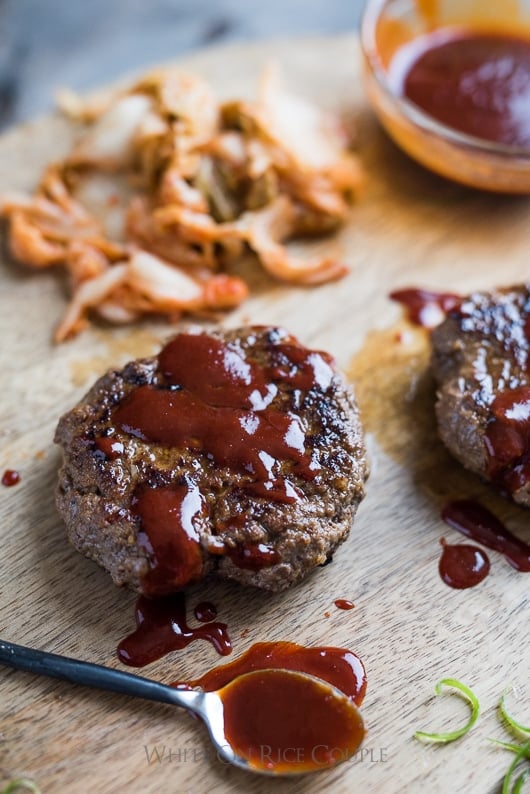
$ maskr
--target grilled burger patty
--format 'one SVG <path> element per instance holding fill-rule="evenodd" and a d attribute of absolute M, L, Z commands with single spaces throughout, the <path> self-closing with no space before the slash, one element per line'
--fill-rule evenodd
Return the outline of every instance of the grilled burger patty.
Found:
<path fill-rule="evenodd" d="M 134 361 L 101 377 L 79 404 L 60 419 L 55 438 L 65 454 L 57 492 L 57 507 L 66 524 L 69 539 L 79 551 L 105 568 L 116 583 L 153 596 L 175 592 L 213 572 L 225 578 L 273 591 L 286 589 L 328 560 L 348 534 L 358 505 L 363 498 L 367 467 L 361 427 L 352 389 L 325 353 L 308 350 L 284 330 L 270 327 L 245 327 L 225 332 L 181 333 L 171 340 L 157 357 Z"/>

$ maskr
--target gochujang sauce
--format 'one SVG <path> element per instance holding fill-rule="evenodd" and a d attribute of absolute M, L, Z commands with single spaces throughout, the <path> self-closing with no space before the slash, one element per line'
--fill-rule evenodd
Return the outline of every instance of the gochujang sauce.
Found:
<path fill-rule="evenodd" d="M 334 605 L 339 609 L 348 611 L 349 610 L 353 609 L 355 605 L 351 600 L 347 599 L 339 599 L 335 600 Z"/>
<path fill-rule="evenodd" d="M 448 544 L 442 539 L 441 543 L 443 550 L 439 564 L 439 572 L 442 579 L 449 586 L 456 589 L 466 589 L 476 586 L 489 574 L 490 564 L 487 554 L 479 548 L 470 544 Z"/>
<path fill-rule="evenodd" d="M 12 487 L 20 482 L 20 475 L 18 471 L 10 469 L 6 469 L 3 474 L 1 481 L 4 486 L 8 487 Z"/>
<path fill-rule="evenodd" d="M 293 671 L 268 669 L 235 679 L 220 694 L 223 705 L 224 730 L 226 738 L 237 754 L 246 758 L 251 768 L 280 773 L 299 773 L 319 770 L 346 760 L 355 754 L 364 736 L 364 726 L 360 713 L 347 699 L 334 695 L 323 682 L 294 674 Z"/>
<path fill-rule="evenodd" d="M 493 32 L 476 32 L 457 28 L 437 31 L 420 38 L 398 50 L 391 64 L 389 76 L 394 90 L 415 104 L 435 120 L 462 133 L 499 144 L 525 148 L 530 147 L 530 40 L 518 36 Z"/>
<path fill-rule="evenodd" d="M 356 705 L 360 706 L 365 694 L 367 682 L 364 666 L 360 658 L 350 650 L 330 646 L 318 647 L 307 647 L 288 641 L 256 643 L 247 651 L 232 662 L 212 669 L 200 678 L 190 681 L 177 681 L 172 685 L 179 688 L 193 688 L 198 687 L 206 691 L 212 691 L 220 689 L 238 677 L 252 671 L 267 669 L 286 669 L 305 673 L 323 679 L 347 695 Z"/>
<path fill-rule="evenodd" d="M 446 504 L 442 511 L 442 519 L 449 525 L 466 536 L 490 549 L 500 552 L 511 566 L 520 572 L 530 572 L 530 545 L 513 535 L 497 517 L 489 510 L 479 503 L 471 500 L 456 500 Z"/>
<path fill-rule="evenodd" d="M 135 611 L 136 629 L 118 644 L 117 654 L 121 662 L 130 666 L 142 667 L 173 651 L 183 649 L 192 642 L 202 639 L 210 643 L 220 655 L 228 655 L 233 650 L 226 623 L 214 621 L 216 610 L 213 604 L 199 604 L 196 609 L 196 618 L 203 623 L 196 627 L 190 627 L 187 622 L 186 611 L 186 603 L 184 592 L 152 599 L 141 595 L 137 602 Z"/>
<path fill-rule="evenodd" d="M 197 688 L 207 691 L 220 691 L 224 707 L 225 735 L 236 751 L 248 759 L 251 767 L 276 772 L 301 772 L 314 771 L 348 759 L 355 753 L 365 735 L 361 715 L 316 682 L 291 676 L 288 671 L 304 673 L 332 685 L 357 706 L 361 705 L 367 686 L 365 669 L 359 657 L 350 650 L 334 647 L 308 647 L 285 641 L 257 643 L 234 661 L 211 670 L 197 680 L 175 682 L 173 686 L 184 689 Z"/>

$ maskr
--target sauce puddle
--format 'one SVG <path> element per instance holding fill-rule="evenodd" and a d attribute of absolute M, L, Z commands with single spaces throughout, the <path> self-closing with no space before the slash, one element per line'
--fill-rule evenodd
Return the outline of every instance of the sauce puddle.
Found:
<path fill-rule="evenodd" d="M 214 668 L 196 680 L 174 682 L 172 686 L 186 689 L 199 688 L 205 691 L 214 691 L 222 688 L 239 676 L 256 670 L 271 669 L 293 670 L 315 676 L 336 687 L 354 702 L 357 706 L 361 705 L 365 695 L 367 684 L 366 671 L 360 658 L 350 650 L 330 646 L 314 647 L 307 647 L 288 641 L 256 643 L 242 655 L 230 663 Z"/>
<path fill-rule="evenodd" d="M 512 567 L 521 572 L 530 572 L 530 546 L 512 534 L 492 512 L 477 502 L 470 500 L 460 500 L 447 503 L 442 510 L 442 519 L 450 526 L 473 540 L 480 543 L 488 548 L 501 553 Z"/>
<path fill-rule="evenodd" d="M 344 610 L 350 610 L 354 608 L 355 604 L 351 601 L 347 599 L 338 599 L 334 601 L 334 605 L 339 609 Z"/>
<path fill-rule="evenodd" d="M 490 570 L 490 563 L 488 557 L 482 550 L 469 544 L 458 544 L 450 545 L 442 538 L 441 543 L 443 550 L 439 564 L 439 571 L 441 579 L 449 586 L 456 589 L 467 589 L 475 586 L 485 579 Z"/>
<path fill-rule="evenodd" d="M 172 686 L 179 689 L 200 689 L 207 692 L 221 690 L 225 735 L 238 754 L 248 759 L 252 768 L 281 773 L 300 773 L 318 770 L 346 760 L 355 754 L 364 737 L 364 725 L 360 713 L 317 681 L 292 676 L 293 672 L 305 673 L 331 685 L 344 694 L 355 707 L 359 707 L 364 699 L 367 683 L 365 668 L 360 658 L 350 650 L 336 647 L 307 647 L 288 641 L 256 643 L 234 661 L 212 669 L 198 679 L 174 682 Z"/>
<path fill-rule="evenodd" d="M 138 597 L 135 613 L 137 629 L 119 643 L 117 653 L 119 661 L 130 666 L 142 667 L 161 658 L 172 651 L 183 649 L 192 642 L 200 639 L 210 642 L 219 655 L 228 655 L 233 650 L 226 623 L 212 622 L 217 612 L 212 604 L 201 604 L 196 607 L 196 614 L 202 615 L 197 620 L 204 620 L 202 625 L 192 628 L 188 626 L 186 618 L 186 603 L 184 593 L 179 593 L 159 598 Z"/>
<path fill-rule="evenodd" d="M 3 474 L 1 481 L 5 487 L 12 487 L 19 483 L 21 479 L 20 474 L 18 471 L 10 469 L 6 469 Z"/>

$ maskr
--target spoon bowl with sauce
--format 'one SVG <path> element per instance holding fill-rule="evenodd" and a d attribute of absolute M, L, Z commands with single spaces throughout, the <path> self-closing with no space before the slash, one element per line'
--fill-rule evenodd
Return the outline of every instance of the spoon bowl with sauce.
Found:
<path fill-rule="evenodd" d="M 308 674 L 286 669 L 269 669 L 255 670 L 236 677 L 219 690 L 178 689 L 132 674 L 54 654 L 33 649 L 0 640 L 0 664 L 38 674 L 61 679 L 74 683 L 178 706 L 199 716 L 206 726 L 220 759 L 248 771 L 271 775 L 289 775 L 320 771 L 347 760 L 355 754 L 364 737 L 363 719 L 355 703 L 345 694 L 327 682 Z"/>
<path fill-rule="evenodd" d="M 418 162 L 439 174 L 472 187 L 507 193 L 530 193 L 530 1 L 462 0 L 456 3 L 445 0 L 369 0 L 364 14 L 361 36 L 368 94 L 382 125 L 398 145 Z"/>

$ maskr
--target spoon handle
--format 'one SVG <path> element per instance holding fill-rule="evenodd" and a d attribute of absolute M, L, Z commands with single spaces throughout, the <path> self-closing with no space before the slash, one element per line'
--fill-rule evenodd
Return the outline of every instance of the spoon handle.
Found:
<path fill-rule="evenodd" d="M 0 664 L 33 673 L 48 676 L 91 687 L 179 706 L 196 711 L 195 703 L 200 697 L 202 693 L 195 691 L 182 691 L 139 676 L 87 662 L 14 644 L 0 639 Z"/>

